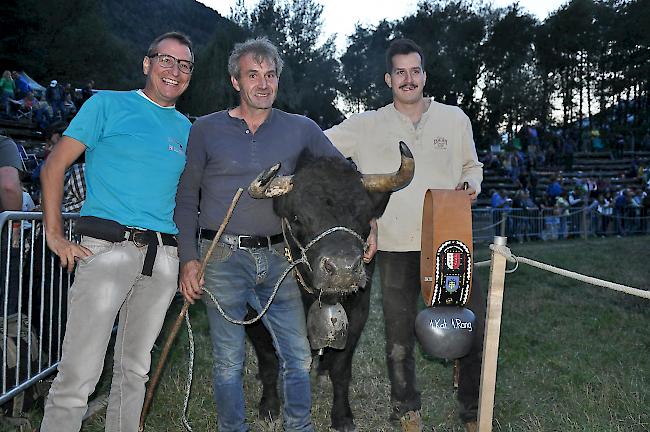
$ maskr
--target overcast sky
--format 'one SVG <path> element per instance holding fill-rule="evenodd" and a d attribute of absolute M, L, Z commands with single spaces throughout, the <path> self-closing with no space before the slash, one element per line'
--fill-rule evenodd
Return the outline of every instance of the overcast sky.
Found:
<path fill-rule="evenodd" d="M 412 14 L 417 8 L 418 0 L 316 0 L 324 6 L 323 15 L 323 30 L 326 36 L 337 33 L 337 49 L 341 55 L 346 45 L 346 37 L 354 32 L 354 27 L 356 23 L 376 25 L 381 19 L 394 20 Z M 566 4 L 569 0 L 521 0 L 517 2 L 525 9 L 542 20 L 550 13 L 558 9 L 561 5 Z M 230 8 L 237 2 L 234 0 L 198 0 L 216 10 L 223 16 L 228 17 L 230 13 Z M 512 4 L 514 0 L 493 0 L 493 4 L 500 7 Z M 250 10 L 257 4 L 257 0 L 245 0 L 246 5 Z"/>

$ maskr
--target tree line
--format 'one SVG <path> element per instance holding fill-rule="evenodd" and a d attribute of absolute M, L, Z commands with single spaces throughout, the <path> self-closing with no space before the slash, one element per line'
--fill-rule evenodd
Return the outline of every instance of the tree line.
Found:
<path fill-rule="evenodd" d="M 425 54 L 427 79 L 425 94 L 445 103 L 457 104 L 472 118 L 477 144 L 487 146 L 505 131 L 512 136 L 524 124 L 534 124 L 544 129 L 555 126 L 580 132 L 589 128 L 631 129 L 643 135 L 649 127 L 650 105 L 648 94 L 650 75 L 650 1 L 644 0 L 572 0 L 540 21 L 515 4 L 505 9 L 466 0 L 422 0 L 413 15 L 371 26 L 357 25 L 342 56 L 337 58 L 333 36 L 325 40 L 322 31 L 322 5 L 315 0 L 260 0 L 252 10 L 246 10 L 242 0 L 231 11 L 230 21 L 204 10 L 204 6 L 192 1 L 160 0 L 178 11 L 171 15 L 147 13 L 157 5 L 149 0 L 125 14 L 125 0 L 61 0 L 57 2 L 10 1 L 16 9 L 0 18 L 0 28 L 11 22 L 14 33 L 3 32 L 0 65 L 19 65 L 37 79 L 48 80 L 56 76 L 63 80 L 84 82 L 92 77 L 100 88 L 132 88 L 142 84 L 141 72 L 132 66 L 140 61 L 145 47 L 133 47 L 134 32 L 139 31 L 139 40 L 175 28 L 189 32 L 197 44 L 197 66 L 190 88 L 178 108 L 198 116 L 237 103 L 227 72 L 227 57 L 234 44 L 252 36 L 265 35 L 278 45 L 285 60 L 277 106 L 286 110 L 308 115 L 326 126 L 340 121 L 342 103 L 348 112 L 377 108 L 390 102 L 390 93 L 382 80 L 385 72 L 384 52 L 393 37 L 409 37 L 421 45 Z"/>
<path fill-rule="evenodd" d="M 649 130 L 650 102 L 648 96 L 650 73 L 650 4 L 647 0 L 625 1 L 572 0 L 551 14 L 542 23 L 516 5 L 505 8 L 474 6 L 468 1 L 422 1 L 413 15 L 397 21 L 381 23 L 375 27 L 358 26 L 341 61 L 346 85 L 344 93 L 353 105 L 374 108 L 387 103 L 389 96 L 383 84 L 382 53 L 391 38 L 399 35 L 411 38 L 422 45 L 426 60 L 427 81 L 424 92 L 444 102 L 460 105 L 472 119 L 478 143 L 486 145 L 504 131 L 512 135 L 524 124 L 538 125 L 545 129 L 551 126 L 559 126 L 565 130 L 574 129 L 579 137 L 585 128 L 631 128 L 641 134 Z"/>

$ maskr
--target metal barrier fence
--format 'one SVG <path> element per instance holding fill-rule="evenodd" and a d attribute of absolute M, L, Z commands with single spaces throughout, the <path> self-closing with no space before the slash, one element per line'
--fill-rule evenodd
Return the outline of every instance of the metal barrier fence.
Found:
<path fill-rule="evenodd" d="M 611 214 L 601 214 L 593 206 L 583 208 L 570 208 L 564 211 L 556 209 L 473 209 L 473 238 L 475 242 L 490 242 L 495 235 L 509 238 L 517 241 L 540 240 L 555 240 L 576 237 L 587 238 L 596 236 L 646 234 L 650 233 L 650 218 L 647 214 L 647 210 L 641 207 L 628 207 L 621 209 L 611 209 Z"/>
<path fill-rule="evenodd" d="M 1 372 L 0 405 L 5 412 L 8 408 L 8 402 L 51 374 L 55 372 L 60 356 L 66 317 L 67 293 L 74 277 L 60 268 L 58 257 L 50 252 L 47 246 L 42 221 L 42 212 L 1 212 L 0 217 L 1 238 L 0 247 L 0 339 Z M 64 217 L 65 235 L 73 240 L 73 224 L 78 214 L 65 213 Z"/>

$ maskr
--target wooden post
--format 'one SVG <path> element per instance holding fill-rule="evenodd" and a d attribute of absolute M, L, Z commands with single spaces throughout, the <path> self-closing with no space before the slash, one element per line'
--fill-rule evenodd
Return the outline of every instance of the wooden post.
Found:
<path fill-rule="evenodd" d="M 478 415 L 478 432 L 492 432 L 492 426 L 498 354 L 504 287 L 505 278 L 506 258 L 502 255 L 493 251 L 491 257 L 490 276 L 486 317 L 480 389 Z M 508 238 L 501 236 L 494 236 L 494 245 L 505 246 Z"/>

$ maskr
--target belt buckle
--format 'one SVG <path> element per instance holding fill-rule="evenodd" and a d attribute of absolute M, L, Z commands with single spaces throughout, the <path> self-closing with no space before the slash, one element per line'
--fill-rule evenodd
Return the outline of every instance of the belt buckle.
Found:
<path fill-rule="evenodd" d="M 143 247 L 147 245 L 147 243 L 146 239 L 142 239 L 144 240 L 144 242 L 138 241 L 138 237 L 146 235 L 146 231 L 134 230 L 132 232 L 132 240 L 134 244 L 138 247 Z"/>
<path fill-rule="evenodd" d="M 250 248 L 242 246 L 241 242 L 242 238 L 250 238 L 250 236 L 242 235 L 238 235 L 237 238 L 237 248 L 240 249 L 247 250 Z"/>
<path fill-rule="evenodd" d="M 262 248 L 262 246 L 261 242 L 257 242 L 257 244 L 251 248 L 249 247 L 242 246 L 241 243 L 242 238 L 246 238 L 253 239 L 257 238 L 255 236 L 243 235 L 238 235 L 237 238 L 237 248 L 247 250 L 257 248 Z M 270 249 L 271 245 L 270 238 L 267 236 L 263 238 L 267 239 L 266 240 L 266 248 Z"/>

